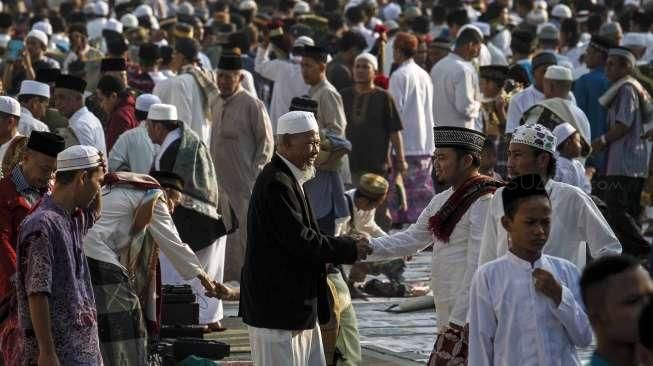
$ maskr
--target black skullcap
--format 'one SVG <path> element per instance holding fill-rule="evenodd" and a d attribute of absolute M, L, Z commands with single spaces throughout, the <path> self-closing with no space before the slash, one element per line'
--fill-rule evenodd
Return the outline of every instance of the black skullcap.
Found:
<path fill-rule="evenodd" d="M 485 66 L 481 66 L 479 69 L 479 75 L 481 78 L 498 81 L 502 82 L 508 78 L 508 74 L 509 68 L 508 66 L 498 65 L 489 65 Z"/>
<path fill-rule="evenodd" d="M 541 52 L 539 53 L 533 57 L 532 62 L 532 70 L 535 71 L 538 67 L 545 66 L 557 65 L 557 60 L 556 55 L 550 52 Z"/>
<path fill-rule="evenodd" d="M 36 81 L 48 84 L 55 82 L 61 73 L 60 69 L 54 68 L 40 68 L 35 71 L 35 77 Z"/>
<path fill-rule="evenodd" d="M 301 97 L 295 97 L 291 100 L 291 104 L 289 110 L 290 111 L 302 111 L 314 113 L 317 113 L 318 107 L 318 102 L 314 100 L 307 96 L 303 96 Z"/>
<path fill-rule="evenodd" d="M 227 52 L 222 54 L 219 60 L 218 66 L 218 70 L 241 70 L 243 67 L 242 62 L 242 58 L 239 54 L 232 52 Z"/>
<path fill-rule="evenodd" d="M 612 39 L 598 35 L 593 35 L 590 42 L 589 46 L 590 46 L 599 51 L 607 54 L 610 48 L 615 48 L 613 47 L 619 46 Z"/>
<path fill-rule="evenodd" d="M 305 24 L 299 23 L 290 27 L 290 31 L 289 29 L 290 34 L 292 34 L 294 38 L 298 38 L 302 36 L 313 37 L 313 29 Z"/>
<path fill-rule="evenodd" d="M 73 34 L 71 33 L 75 32 L 79 33 L 87 37 L 88 35 L 86 27 L 84 24 L 70 24 L 68 28 L 68 34 Z"/>
<path fill-rule="evenodd" d="M 199 47 L 198 43 L 194 39 L 188 38 L 178 38 L 175 43 L 175 50 L 183 55 L 187 59 L 192 61 L 196 60 L 199 52 Z"/>
<path fill-rule="evenodd" d="M 138 56 L 140 59 L 147 60 L 155 60 L 159 58 L 159 46 L 153 43 L 143 43 L 139 48 Z"/>
<path fill-rule="evenodd" d="M 59 153 L 65 149 L 65 143 L 64 139 L 60 136 L 54 133 L 38 131 L 32 131 L 28 139 L 27 148 L 44 154 L 51 157 L 56 158 Z"/>
<path fill-rule="evenodd" d="M 128 50 L 129 45 L 126 39 L 121 35 L 119 36 L 111 37 L 105 41 L 107 41 L 107 50 L 109 54 L 116 55 L 121 55 Z"/>
<path fill-rule="evenodd" d="M 85 90 L 87 82 L 82 79 L 74 76 L 68 75 L 60 75 L 56 80 L 55 84 L 55 88 L 62 88 L 72 90 L 83 94 Z"/>
<path fill-rule="evenodd" d="M 304 47 L 300 55 L 304 57 L 310 58 L 318 62 L 325 63 L 327 62 L 328 53 L 326 49 L 322 47 L 312 46 L 304 46 Z"/>
<path fill-rule="evenodd" d="M 100 72 L 105 73 L 103 72 L 122 71 L 126 71 L 126 62 L 124 58 L 103 58 L 101 61 Z"/>
<path fill-rule="evenodd" d="M 544 196 L 548 197 L 543 180 L 539 174 L 529 174 L 525 175 L 519 176 L 509 181 L 502 193 L 502 200 L 504 207 L 512 207 L 513 203 L 519 199 L 534 196 Z"/>
<path fill-rule="evenodd" d="M 176 174 L 172 172 L 166 171 L 151 171 L 149 175 L 158 181 L 163 188 L 167 188 L 183 192 L 184 182 L 183 178 Z"/>
<path fill-rule="evenodd" d="M 0 28 L 7 28 L 11 27 L 12 23 L 13 23 L 13 19 L 10 13 L 3 12 L 1 13 L 0 14 Z"/>

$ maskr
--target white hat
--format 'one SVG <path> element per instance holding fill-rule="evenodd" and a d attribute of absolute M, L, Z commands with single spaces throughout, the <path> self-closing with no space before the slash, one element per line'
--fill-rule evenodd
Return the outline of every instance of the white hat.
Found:
<path fill-rule="evenodd" d="M 138 18 L 145 16 L 153 16 L 153 12 L 152 8 L 148 5 L 146 4 L 142 4 L 135 8 L 133 14 Z"/>
<path fill-rule="evenodd" d="M 277 135 L 302 133 L 310 131 L 320 131 L 317 122 L 313 113 L 304 111 L 291 111 L 281 116 L 278 120 L 276 133 Z"/>
<path fill-rule="evenodd" d="M 573 81 L 572 71 L 567 67 L 555 65 L 552 65 L 547 68 L 545 75 L 544 74 L 545 79 L 554 80 Z"/>
<path fill-rule="evenodd" d="M 51 36 L 53 32 L 53 30 L 52 25 L 48 22 L 44 21 L 41 21 L 34 23 L 31 29 L 34 30 L 39 30 L 45 33 L 47 34 L 45 35 Z"/>
<path fill-rule="evenodd" d="M 489 37 L 491 34 L 491 28 L 489 24 L 485 22 L 473 22 L 472 24 L 479 29 L 484 37 Z"/>
<path fill-rule="evenodd" d="M 309 4 L 304 1 L 299 0 L 301 1 L 296 2 L 293 8 L 293 13 L 296 14 L 305 14 L 310 12 L 310 8 Z"/>
<path fill-rule="evenodd" d="M 257 9 L 257 5 L 255 1 L 251 0 L 243 0 L 245 1 L 241 1 L 238 5 L 238 10 L 242 11 L 253 10 Z"/>
<path fill-rule="evenodd" d="M 142 94 L 138 96 L 135 102 L 135 109 L 139 111 L 145 112 L 149 112 L 151 106 L 155 104 L 160 104 L 161 100 L 156 95 L 150 94 Z"/>
<path fill-rule="evenodd" d="M 103 27 L 103 30 L 108 30 L 113 31 L 118 33 L 122 33 L 123 31 L 123 24 L 117 20 L 115 19 L 111 19 L 107 20 Z"/>
<path fill-rule="evenodd" d="M 103 1 L 99 1 L 94 4 L 94 9 L 93 14 L 97 15 L 95 16 L 105 17 L 109 15 L 109 7 L 107 3 Z"/>
<path fill-rule="evenodd" d="M 391 2 L 383 8 L 382 13 L 383 17 L 386 21 L 393 20 L 395 21 L 399 19 L 402 12 L 401 6 L 393 2 Z"/>
<path fill-rule="evenodd" d="M 399 29 L 399 24 L 394 20 L 387 20 L 383 22 L 383 25 L 390 31 L 396 30 Z"/>
<path fill-rule="evenodd" d="M 546 10 L 548 9 L 548 5 L 546 1 L 544 0 L 536 0 L 534 3 L 534 9 L 536 10 L 538 9 L 547 11 Z"/>
<path fill-rule="evenodd" d="M 30 80 L 23 80 L 20 87 L 19 95 L 36 95 L 44 97 L 50 99 L 50 88 L 48 84 Z"/>
<path fill-rule="evenodd" d="M 558 28 L 555 24 L 547 22 L 542 24 L 538 25 L 537 30 L 537 37 L 541 40 L 558 40 L 560 35 Z"/>
<path fill-rule="evenodd" d="M 573 17 L 572 12 L 570 8 L 567 5 L 563 4 L 558 4 L 553 8 L 551 12 L 551 16 L 556 18 L 563 19 L 568 19 Z"/>
<path fill-rule="evenodd" d="M 89 15 L 94 13 L 95 8 L 94 3 L 90 2 L 89 2 L 85 4 L 83 8 L 83 13 Z"/>
<path fill-rule="evenodd" d="M 43 31 L 37 30 L 32 30 L 28 33 L 26 38 L 31 38 L 29 37 L 35 38 L 41 42 L 44 46 L 48 46 L 48 36 Z"/>
<path fill-rule="evenodd" d="M 640 1 L 638 0 L 625 0 L 623 5 L 624 7 L 629 6 L 634 6 L 638 8 L 640 7 Z"/>
<path fill-rule="evenodd" d="M 7 34 L 0 34 L 0 48 L 7 48 L 9 41 L 10 43 L 11 38 L 12 37 Z"/>
<path fill-rule="evenodd" d="M 194 15 L 195 11 L 193 5 L 188 2 L 183 2 L 178 6 L 177 13 L 179 15 L 185 15 L 190 16 Z"/>
<path fill-rule="evenodd" d="M 471 29 L 476 31 L 482 39 L 483 38 L 484 38 L 483 32 L 475 25 L 471 24 L 464 24 L 459 30 L 456 36 L 457 37 L 459 37 L 462 32 L 467 29 Z"/>
<path fill-rule="evenodd" d="M 151 104 L 148 112 L 147 119 L 151 120 L 160 121 L 177 121 L 178 119 L 177 109 L 174 105 L 159 103 Z"/>
<path fill-rule="evenodd" d="M 74 145 L 64 150 L 57 155 L 57 172 L 80 170 L 96 167 L 102 164 L 102 158 L 100 152 L 95 147 L 84 145 Z"/>
<path fill-rule="evenodd" d="M 364 60 L 370 63 L 375 71 L 378 69 L 378 62 L 377 57 L 367 52 L 364 52 L 360 54 L 355 58 L 355 63 L 359 60 Z"/>
<path fill-rule="evenodd" d="M 130 13 L 127 13 L 122 16 L 120 20 L 124 28 L 130 29 L 132 28 L 136 28 L 140 25 L 136 16 Z"/>
<path fill-rule="evenodd" d="M 307 36 L 299 36 L 294 42 L 293 47 L 312 46 L 316 45 L 315 44 L 313 39 Z"/>
<path fill-rule="evenodd" d="M 568 138 L 573 134 L 577 132 L 577 130 L 569 123 L 565 122 L 556 126 L 553 131 L 553 133 L 556 138 L 558 146 L 561 144 Z"/>
<path fill-rule="evenodd" d="M 526 124 L 520 126 L 514 130 L 510 143 L 519 143 L 534 147 L 538 149 L 546 151 L 552 154 L 556 153 L 557 142 L 556 138 L 551 131 L 542 125 L 538 124 Z"/>
<path fill-rule="evenodd" d="M 19 102 L 15 99 L 10 97 L 4 96 L 0 96 L 0 112 L 4 112 L 4 113 L 20 117 L 21 112 L 21 108 Z"/>
<path fill-rule="evenodd" d="M 548 16 L 545 10 L 537 9 L 535 9 L 527 14 L 526 18 L 526 22 L 531 25 L 535 25 L 536 26 L 540 24 L 545 23 L 548 21 Z"/>
<path fill-rule="evenodd" d="M 625 33 L 621 42 L 621 46 L 626 47 L 647 47 L 647 42 L 646 35 L 642 33 L 629 32 Z"/>

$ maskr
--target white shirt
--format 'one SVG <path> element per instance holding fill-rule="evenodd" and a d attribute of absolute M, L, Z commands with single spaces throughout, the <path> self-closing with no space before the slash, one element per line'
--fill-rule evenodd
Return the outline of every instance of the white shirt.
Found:
<path fill-rule="evenodd" d="M 491 56 L 491 65 L 499 65 L 508 66 L 508 62 L 506 57 L 502 50 L 492 43 L 490 42 L 486 45 Z"/>
<path fill-rule="evenodd" d="M 103 187 L 102 208 L 101 217 L 88 232 L 84 239 L 84 250 L 86 256 L 124 268 L 121 263 L 121 255 L 125 255 L 135 236 L 131 232 L 135 213 L 138 207 L 154 197 L 143 190 L 129 188 L 122 186 L 116 186 L 109 189 Z M 171 261 L 177 270 L 186 280 L 191 279 L 203 272 L 198 259 L 188 245 L 182 242 L 171 217 L 163 194 L 155 204 L 151 221 L 146 228 L 167 258 Z"/>
<path fill-rule="evenodd" d="M 33 117 L 32 113 L 28 109 L 21 105 L 21 114 L 18 125 L 18 132 L 22 135 L 29 137 L 32 131 L 42 131 L 49 132 L 49 129 L 47 125 L 41 121 Z"/>
<path fill-rule="evenodd" d="M 241 71 L 240 69 L 242 76 L 243 74 L 243 78 L 240 84 L 242 88 L 255 98 L 258 98 L 254 82 L 254 79 L 252 75 L 249 71 L 242 69 Z"/>
<path fill-rule="evenodd" d="M 155 164 L 154 165 L 156 170 L 160 170 L 160 160 L 162 156 L 171 144 L 177 140 L 181 138 L 181 129 L 177 127 L 177 129 L 170 131 L 166 136 L 164 140 L 161 144 L 158 152 L 154 160 Z"/>
<path fill-rule="evenodd" d="M 153 81 L 154 83 L 154 85 L 156 85 L 161 81 L 168 79 L 168 75 L 167 77 L 163 72 L 159 71 L 151 71 L 147 73 Z"/>
<path fill-rule="evenodd" d="M 357 32 L 363 35 L 367 43 L 368 50 L 372 48 L 374 45 L 376 41 L 376 36 L 373 31 L 367 28 L 363 25 L 362 24 L 358 24 L 350 27 L 350 30 L 353 31 Z"/>
<path fill-rule="evenodd" d="M 159 145 L 153 144 L 147 132 L 146 122 L 142 121 L 139 127 L 131 129 L 122 133 L 118 138 L 109 153 L 108 166 L 109 164 L 109 171 L 128 171 L 147 175 L 152 168 L 153 161 L 159 150 Z"/>
<path fill-rule="evenodd" d="M 82 107 L 70 117 L 69 124 L 78 140 L 80 145 L 92 146 L 98 149 L 106 158 L 107 154 L 103 126 L 97 117 L 85 107 Z"/>
<path fill-rule="evenodd" d="M 487 46 L 483 43 L 482 42 L 479 55 L 477 59 L 477 62 L 478 66 L 487 66 L 492 64 L 492 56 Z"/>
<path fill-rule="evenodd" d="M 578 271 L 572 263 L 562 259 L 544 255 L 533 264 L 522 259 L 509 252 L 500 258 L 481 266 L 474 277 L 470 288 L 469 331 L 469 365 L 479 366 L 506 365 L 535 366 L 539 365 L 556 366 L 582 365 L 576 353 L 576 347 L 588 347 L 592 340 L 592 331 L 581 301 Z M 532 274 L 534 268 L 540 268 L 551 273 L 562 288 L 561 303 L 557 306 L 551 299 L 535 289 Z"/>
<path fill-rule="evenodd" d="M 478 75 L 473 65 L 453 52 L 446 56 L 432 67 L 430 75 L 432 80 L 434 98 L 433 105 L 433 116 L 436 126 L 451 126 L 475 129 L 475 121 L 479 115 L 481 103 Z"/>
<path fill-rule="evenodd" d="M 269 58 L 270 46 L 266 49 L 259 46 L 255 60 L 255 71 L 264 77 L 274 82 L 269 111 L 269 114 L 272 124 L 273 133 L 276 133 L 276 129 L 278 118 L 289 111 L 292 98 L 308 94 L 309 86 L 304 81 L 301 72 L 301 66 L 297 63 L 290 60 L 270 60 Z"/>
<path fill-rule="evenodd" d="M 372 238 L 384 236 L 388 235 L 375 223 L 375 217 L 376 209 L 368 210 L 362 210 L 357 207 L 355 203 L 355 195 L 356 189 L 352 189 L 344 193 L 351 199 L 351 207 L 354 212 L 350 212 L 350 216 L 346 217 L 341 221 L 336 224 L 336 232 L 335 236 L 342 236 L 352 232 L 351 228 L 352 216 L 353 218 L 354 233 L 362 234 Z"/>
<path fill-rule="evenodd" d="M 202 102 L 203 98 L 203 94 L 193 76 L 189 74 L 182 74 L 159 82 L 153 89 L 153 94 L 159 97 L 162 103 L 171 104 L 177 108 L 178 115 L 178 119 L 182 121 L 199 136 L 202 141 L 207 144 L 210 137 L 210 126 L 208 118 L 210 116 L 205 116 Z"/>
<path fill-rule="evenodd" d="M 585 256 L 580 254 L 585 252 L 585 241 L 589 246 L 592 257 L 621 253 L 621 245 L 605 219 L 590 197 L 578 188 L 564 183 L 548 180 L 545 187 L 551 201 L 552 211 L 549 237 L 543 251 L 546 254 L 571 261 L 581 270 L 585 264 Z M 483 264 L 500 257 L 506 253 L 508 248 L 508 236 L 500 221 L 504 213 L 502 198 L 503 188 L 498 188 L 493 198 L 486 218 L 479 260 L 479 264 Z"/>
<path fill-rule="evenodd" d="M 433 86 L 429 74 L 416 64 L 413 59 L 409 59 L 393 72 L 389 82 L 389 92 L 393 97 L 403 125 L 402 133 L 405 156 L 418 156 L 431 155 L 434 149 L 433 134 L 434 121 L 433 116 Z"/>
<path fill-rule="evenodd" d="M 585 173 L 585 168 L 579 160 L 575 159 L 570 159 L 560 156 L 556 160 L 556 174 L 554 180 L 568 184 L 579 188 L 587 194 L 591 194 L 591 185 Z"/>
<path fill-rule="evenodd" d="M 198 51 L 198 56 L 199 62 L 201 66 L 204 70 L 213 70 L 213 67 L 210 60 L 206 54 L 200 51 L 199 53 Z"/>
<path fill-rule="evenodd" d="M 411 255 L 433 244 L 433 253 L 431 279 L 431 289 L 433 290 L 436 309 L 436 314 L 442 333 L 450 322 L 462 326 L 466 324 L 468 305 L 469 284 L 476 270 L 485 216 L 490 203 L 491 195 L 484 196 L 475 201 L 461 218 L 451 234 L 449 242 L 445 243 L 435 238 L 429 228 L 429 219 L 436 214 L 453 193 L 453 189 L 449 189 L 436 195 L 420 215 L 416 223 L 411 225 L 408 229 L 391 235 L 372 239 L 373 254 L 367 258 L 370 261 Z"/>
<path fill-rule="evenodd" d="M 540 91 L 536 89 L 534 85 L 530 85 L 529 87 L 514 95 L 511 99 L 508 107 L 506 127 L 506 133 L 512 133 L 519 125 L 520 120 L 524 112 L 539 102 L 545 100 L 545 95 Z M 570 91 L 568 100 L 569 98 L 575 105 L 576 101 L 574 95 Z"/>

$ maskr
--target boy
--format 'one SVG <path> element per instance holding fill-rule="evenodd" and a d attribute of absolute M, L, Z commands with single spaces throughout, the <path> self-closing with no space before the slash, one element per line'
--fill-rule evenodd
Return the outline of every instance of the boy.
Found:
<path fill-rule="evenodd" d="M 554 180 L 572 185 L 582 189 L 586 194 L 591 194 L 591 185 L 585 173 L 585 166 L 577 159 L 581 156 L 582 148 L 582 142 L 581 137 L 577 130 L 569 123 L 564 123 L 555 127 L 553 132 L 558 142 L 557 150 L 559 154 L 556 163 L 556 173 Z"/>
<path fill-rule="evenodd" d="M 578 285 L 579 275 L 575 266 L 566 260 L 542 254 L 542 249 L 547 241 L 551 222 L 551 205 L 540 175 L 529 174 L 517 177 L 504 188 L 502 197 L 505 213 L 500 221 L 511 238 L 509 251 L 504 256 L 480 266 L 472 281 L 470 292 L 469 321 L 469 364 L 474 366 L 491 365 L 581 365 L 575 347 L 587 347 L 593 339 L 588 319 L 581 304 Z"/>

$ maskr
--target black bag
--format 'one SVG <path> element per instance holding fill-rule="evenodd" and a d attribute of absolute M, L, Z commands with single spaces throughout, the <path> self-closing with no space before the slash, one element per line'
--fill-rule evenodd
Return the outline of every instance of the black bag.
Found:
<path fill-rule="evenodd" d="M 222 218 L 218 219 L 213 218 L 179 205 L 174 211 L 172 217 L 179 234 L 183 242 L 188 244 L 195 253 L 213 244 L 219 238 L 225 235 L 233 233 L 238 227 L 238 223 L 235 216 L 232 211 L 233 224 L 231 228 L 226 228 L 225 224 Z"/>

